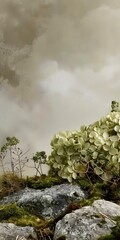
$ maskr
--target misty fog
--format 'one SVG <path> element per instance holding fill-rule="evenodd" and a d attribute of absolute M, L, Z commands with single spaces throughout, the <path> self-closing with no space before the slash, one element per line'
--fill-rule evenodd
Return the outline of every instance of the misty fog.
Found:
<path fill-rule="evenodd" d="M 89 124 L 95 121 L 110 111 L 110 105 L 112 100 L 119 100 L 120 78 L 120 0 L 115 0 L 41 0 L 0 0 L 0 136 L 0 144 L 3 144 L 7 136 L 16 136 L 26 148 L 31 148 L 32 152 L 45 150 L 50 154 L 50 142 L 54 134 L 60 131 L 79 129 L 82 124 Z"/>

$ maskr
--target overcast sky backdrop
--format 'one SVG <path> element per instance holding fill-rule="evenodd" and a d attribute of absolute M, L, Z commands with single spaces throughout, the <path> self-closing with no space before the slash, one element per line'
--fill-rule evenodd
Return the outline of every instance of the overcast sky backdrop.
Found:
<path fill-rule="evenodd" d="M 120 100 L 120 0 L 28 0 L 0 0 L 0 144 L 3 144 L 6 136 L 15 136 L 20 139 L 24 146 L 31 147 L 33 152 L 43 150 L 50 152 L 50 142 L 54 134 L 60 131 L 79 129 L 80 125 L 92 123 L 109 112 L 112 100 Z"/>

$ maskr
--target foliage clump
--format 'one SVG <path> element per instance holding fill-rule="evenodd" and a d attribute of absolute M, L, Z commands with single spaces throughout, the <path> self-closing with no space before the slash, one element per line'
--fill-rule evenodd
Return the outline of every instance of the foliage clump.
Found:
<path fill-rule="evenodd" d="M 112 100 L 112 110 L 107 116 L 102 118 L 98 121 L 88 126 L 82 126 L 79 131 L 72 131 L 74 132 L 68 131 L 59 133 L 54 136 L 51 142 L 52 149 L 53 149 L 51 154 L 48 159 L 47 163 L 57 172 L 59 176 L 71 182 L 75 179 L 79 179 L 85 177 L 92 179 L 98 177 L 104 181 L 120 181 L 120 117 L 119 104 Z"/>

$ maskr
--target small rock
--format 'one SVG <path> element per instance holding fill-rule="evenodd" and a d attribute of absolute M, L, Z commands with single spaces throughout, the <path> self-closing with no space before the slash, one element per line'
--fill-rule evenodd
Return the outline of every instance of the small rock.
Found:
<path fill-rule="evenodd" d="M 97 200 L 91 205 L 93 206 L 86 206 L 69 214 L 65 215 L 65 217 L 56 224 L 56 226 L 54 236 L 54 240 L 56 240 L 63 236 L 65 236 L 67 240 L 97 240 L 100 236 L 110 234 L 111 232 L 111 228 L 115 225 L 115 221 L 112 220 L 113 217 L 120 216 L 120 206 L 114 203 L 108 201 L 102 200 Z"/>

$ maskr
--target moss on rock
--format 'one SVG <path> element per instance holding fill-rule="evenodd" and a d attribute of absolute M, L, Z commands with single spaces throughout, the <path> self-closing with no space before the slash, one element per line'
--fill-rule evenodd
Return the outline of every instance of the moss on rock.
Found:
<path fill-rule="evenodd" d="M 53 235 L 54 225 L 53 221 L 49 220 L 44 220 L 35 215 L 33 215 L 28 212 L 22 207 L 20 207 L 15 204 L 10 204 L 8 205 L 0 206 L 0 222 L 14 223 L 15 225 L 20 226 L 31 226 L 35 228 L 38 235 L 38 238 L 42 240 L 52 239 Z"/>
<path fill-rule="evenodd" d="M 52 186 L 60 184 L 66 182 L 66 181 L 61 178 L 56 176 L 57 177 L 52 177 L 48 175 L 49 176 L 43 175 L 39 176 L 41 177 L 27 177 L 26 181 L 26 185 L 30 188 L 39 189 L 43 189 L 48 187 L 52 187 Z"/>

